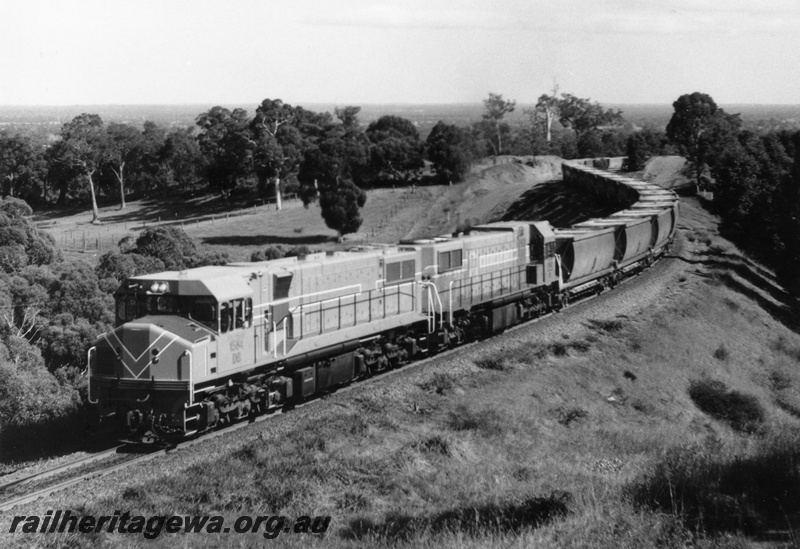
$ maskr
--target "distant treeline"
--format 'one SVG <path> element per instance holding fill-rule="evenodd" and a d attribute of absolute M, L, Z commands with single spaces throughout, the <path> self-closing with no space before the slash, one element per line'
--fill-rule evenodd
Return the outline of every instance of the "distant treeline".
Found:
<path fill-rule="evenodd" d="M 126 199 L 215 192 L 224 197 L 240 192 L 258 192 L 261 198 L 279 201 L 282 193 L 297 193 L 307 203 L 320 198 L 330 226 L 344 234 L 358 228 L 358 205 L 366 199 L 358 190 L 377 186 L 461 181 L 473 163 L 489 155 L 557 155 L 565 158 L 623 155 L 630 135 L 643 132 L 653 153 L 674 152 L 661 131 L 634 132 L 620 111 L 606 110 L 589 100 L 554 92 L 552 96 L 543 95 L 538 104 L 507 122 L 516 104 L 492 93 L 484 103 L 485 111 L 481 120 L 461 125 L 438 122 L 423 141 L 413 121 L 399 116 L 385 115 L 365 126 L 359 122 L 359 107 L 344 107 L 320 114 L 276 99 L 265 99 L 252 114 L 241 108 L 214 107 L 197 115 L 193 127 L 163 127 L 148 121 L 141 126 L 105 121 L 97 114 L 82 113 L 63 125 L 57 135 L 38 135 L 0 131 L 0 195 L 24 198 L 31 206 L 91 204 L 97 217 L 97 204 L 118 202 L 123 209 Z M 346 199 L 334 199 L 330 195 L 344 195 Z"/>

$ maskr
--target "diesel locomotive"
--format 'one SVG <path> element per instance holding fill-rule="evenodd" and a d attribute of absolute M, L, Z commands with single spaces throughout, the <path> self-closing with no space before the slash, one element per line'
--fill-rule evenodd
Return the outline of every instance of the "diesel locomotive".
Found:
<path fill-rule="evenodd" d="M 607 218 L 589 220 L 567 229 L 555 229 L 546 221 L 506 221 L 477 226 L 464 233 L 268 261 L 212 266 L 131 277 L 116 290 L 116 328 L 100 336 L 88 351 L 89 399 L 103 423 L 116 419 L 131 436 L 143 441 L 186 437 L 270 410 L 289 406 L 354 380 L 466 342 L 495 334 L 524 320 L 567 305 L 571 299 L 615 286 L 623 278 L 645 268 L 666 251 L 674 238 L 678 215 L 678 197 L 671 191 L 574 161 L 562 165 L 565 182 L 628 206 Z"/>

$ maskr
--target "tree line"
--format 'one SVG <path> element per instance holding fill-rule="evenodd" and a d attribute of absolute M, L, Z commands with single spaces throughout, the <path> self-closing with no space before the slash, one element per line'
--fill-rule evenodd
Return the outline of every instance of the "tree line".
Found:
<path fill-rule="evenodd" d="M 666 128 L 667 136 L 686 158 L 696 189 L 713 191 L 714 197 L 711 207 L 721 216 L 721 230 L 724 235 L 775 270 L 786 288 L 795 293 L 800 293 L 800 212 L 800 132 L 785 130 L 756 133 L 742 127 L 741 115 L 724 112 L 708 94 L 696 92 L 682 95 L 673 104 L 674 112 Z"/>
<path fill-rule="evenodd" d="M 483 118 L 464 127 L 439 121 L 423 141 L 414 122 L 388 114 L 364 126 L 359 119 L 360 106 L 344 106 L 331 113 L 318 113 L 274 99 L 264 99 L 252 115 L 243 109 L 217 106 L 198 115 L 193 127 L 167 129 L 146 121 L 142 127 L 116 122 L 106 123 L 98 114 L 83 113 L 62 125 L 59 134 L 43 140 L 18 133 L 0 132 L 0 189 L 2 196 L 21 197 L 31 204 L 91 204 L 94 223 L 100 223 L 98 196 L 106 202 L 117 201 L 122 210 L 130 198 L 148 198 L 183 192 L 192 194 L 210 191 L 226 198 L 243 190 L 256 191 L 261 198 L 274 201 L 280 210 L 283 193 L 297 194 L 307 205 L 318 201 L 327 224 L 341 235 L 356 231 L 362 222 L 359 212 L 366 199 L 365 189 L 382 185 L 403 185 L 431 182 L 453 183 L 462 181 L 473 164 L 486 156 L 554 154 L 565 158 L 623 155 L 630 132 L 619 111 L 606 110 L 595 102 L 568 94 L 557 95 L 557 87 L 551 95 L 543 95 L 534 108 L 525 109 L 526 122 L 509 124 L 505 115 L 514 111 L 517 103 L 493 92 L 485 101 Z"/>

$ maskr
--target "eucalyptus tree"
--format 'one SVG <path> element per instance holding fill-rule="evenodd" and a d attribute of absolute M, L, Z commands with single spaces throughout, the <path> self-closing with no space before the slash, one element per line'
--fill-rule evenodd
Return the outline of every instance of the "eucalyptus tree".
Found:
<path fill-rule="evenodd" d="M 681 152 L 694 169 L 696 186 L 700 188 L 703 175 L 707 167 L 714 164 L 714 160 L 726 149 L 741 126 L 741 121 L 737 115 L 730 115 L 724 112 L 709 95 L 698 92 L 681 95 L 673 104 L 674 112 L 666 128 L 667 136 L 680 147 Z"/>
<path fill-rule="evenodd" d="M 0 132 L 0 182 L 0 195 L 16 197 L 27 194 L 33 194 L 33 188 L 43 178 L 46 167 L 43 156 L 43 147 L 39 147 L 30 137 L 19 134 L 10 134 L 6 132 Z"/>
<path fill-rule="evenodd" d="M 357 184 L 364 181 L 367 174 L 367 166 L 369 142 L 361 128 L 358 118 L 359 107 L 348 106 L 335 111 L 340 123 L 332 123 L 327 126 L 322 134 L 305 150 L 299 167 L 298 178 L 301 184 L 301 197 L 306 206 L 319 199 L 322 216 L 327 226 L 337 231 L 340 241 L 347 234 L 356 232 L 362 223 L 360 212 L 366 201 L 366 194 Z"/>
<path fill-rule="evenodd" d="M 257 109 L 251 124 L 255 145 L 253 159 L 255 171 L 261 186 L 265 187 L 268 180 L 273 181 L 277 210 L 282 208 L 281 180 L 296 171 L 302 157 L 303 137 L 298 125 L 301 115 L 302 108 L 295 108 L 279 99 L 264 99 Z"/>
<path fill-rule="evenodd" d="M 252 139 L 249 127 L 251 121 L 244 109 L 229 110 L 220 106 L 215 106 L 207 112 L 197 116 L 196 123 L 201 130 L 197 138 L 205 161 L 204 170 L 210 185 L 227 198 L 240 181 L 250 173 L 255 144 Z"/>
<path fill-rule="evenodd" d="M 449 183 L 462 181 L 468 170 L 472 161 L 469 132 L 455 125 L 439 121 L 432 129 L 426 140 L 426 157 L 431 161 L 438 176 Z"/>
<path fill-rule="evenodd" d="M 114 175 L 118 184 L 120 199 L 120 209 L 125 209 L 126 205 L 125 196 L 126 192 L 124 180 L 126 167 L 135 157 L 142 141 L 142 135 L 137 129 L 127 124 L 111 122 L 106 128 L 106 137 L 103 158 L 104 163 Z"/>
<path fill-rule="evenodd" d="M 489 97 L 483 101 L 484 107 L 486 111 L 483 115 L 483 119 L 493 131 L 496 139 L 496 143 L 490 139 L 488 140 L 494 151 L 494 155 L 499 155 L 503 152 L 501 136 L 502 130 L 502 126 L 501 122 L 505 115 L 514 111 L 516 104 L 515 100 L 504 100 L 502 94 L 489 93 Z"/>
<path fill-rule="evenodd" d="M 411 121 L 394 115 L 385 115 L 370 124 L 365 131 L 370 143 L 370 169 L 379 178 L 386 176 L 393 180 L 406 182 L 419 172 L 424 167 L 423 150 L 418 131 Z"/>
<path fill-rule="evenodd" d="M 57 161 L 84 178 L 90 192 L 92 207 L 92 224 L 99 224 L 100 220 L 95 190 L 94 175 L 103 162 L 107 140 L 103 122 L 99 115 L 83 113 L 64 125 L 61 130 L 62 146 L 58 148 L 59 154 Z"/>

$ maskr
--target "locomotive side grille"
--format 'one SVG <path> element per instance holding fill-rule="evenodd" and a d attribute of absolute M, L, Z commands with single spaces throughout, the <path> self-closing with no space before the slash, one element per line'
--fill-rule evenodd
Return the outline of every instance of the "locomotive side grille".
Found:
<path fill-rule="evenodd" d="M 112 348 L 105 346 L 99 346 L 97 348 L 95 360 L 95 374 L 100 375 L 113 376 L 115 373 L 115 354 Z"/>

